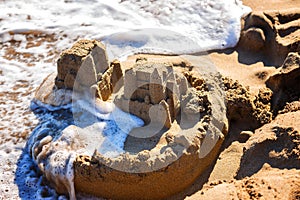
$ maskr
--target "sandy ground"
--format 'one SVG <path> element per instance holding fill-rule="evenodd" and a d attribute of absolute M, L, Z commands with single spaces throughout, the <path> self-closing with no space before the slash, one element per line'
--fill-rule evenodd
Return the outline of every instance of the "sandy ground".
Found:
<path fill-rule="evenodd" d="M 253 11 L 257 11 L 274 10 L 279 10 L 292 8 L 296 8 L 300 6 L 300 2 L 297 0 L 243 0 L 243 4 L 248 6 L 252 8 Z"/>
<path fill-rule="evenodd" d="M 235 80 L 237 80 L 241 83 L 246 86 L 250 86 L 250 91 L 257 93 L 258 89 L 265 86 L 265 81 L 275 70 L 276 66 L 271 64 L 266 67 L 264 63 L 268 60 L 260 55 L 260 54 L 245 52 L 239 48 L 235 49 L 230 49 L 218 52 L 213 52 L 209 54 L 211 58 L 220 72 L 226 76 L 230 77 Z M 294 0 L 243 0 L 243 4 L 251 7 L 253 11 L 255 11 L 282 10 L 298 8 L 300 7 L 300 1 Z M 263 76 L 259 76 L 260 74 L 264 74 Z"/>
<path fill-rule="evenodd" d="M 285 134 L 299 141 L 299 136 L 291 130 L 287 129 L 291 127 L 294 130 L 300 130 L 300 111 L 280 114 L 273 122 L 255 130 L 247 130 L 247 125 L 241 124 L 234 126 L 230 129 L 230 136 L 225 142 L 223 146 L 223 150 L 216 161 L 215 165 L 208 170 L 194 185 L 174 198 L 181 199 L 288 199 L 300 199 L 300 167 L 298 155 L 288 154 L 297 157 L 288 165 L 284 165 L 280 162 L 273 162 L 276 153 L 289 150 L 284 150 Z M 37 123 L 36 119 L 32 112 L 28 108 L 30 101 L 33 97 L 34 89 L 31 82 L 22 82 L 21 79 L 10 88 L 12 89 L 1 93 L 0 104 L 1 108 L 0 113 L 1 120 L 0 125 L 1 137 L 0 138 L 0 179 L 1 183 L 0 194 L 0 199 L 17 199 L 19 196 L 19 191 L 17 186 L 14 182 L 17 160 L 21 153 L 21 149 L 23 148 L 30 133 Z M 210 57 L 221 73 L 238 81 L 245 86 L 249 86 L 250 90 L 253 95 L 258 93 L 259 89 L 265 87 L 265 82 L 269 76 L 276 72 L 276 65 L 265 66 L 263 59 L 258 59 L 257 55 L 245 54 L 239 49 L 220 51 L 210 53 Z M 293 8 L 300 7 L 300 1 L 296 0 L 243 0 L 244 4 L 249 6 L 255 11 L 260 11 Z M 245 150 L 249 150 L 247 155 L 249 159 L 261 158 L 262 161 L 253 165 L 255 169 L 249 169 L 244 167 L 246 161 L 242 159 Z M 52 60 L 48 62 L 54 63 L 59 54 L 59 50 L 51 52 Z M 1 44 L 1 48 L 8 48 L 16 44 L 9 42 L 6 44 Z M 257 151 L 261 150 L 264 145 L 271 148 L 261 154 Z M 282 148 L 275 152 L 272 150 L 283 144 Z M 246 140 L 240 139 L 242 134 L 246 135 Z M 261 132 L 265 134 L 267 138 L 261 138 Z M 264 140 L 271 140 L 270 144 L 265 144 Z M 15 56 L 26 58 L 26 54 L 21 56 L 15 54 Z M 0 85 L 4 87 L 5 81 L 1 81 Z M 24 91 L 17 88 L 26 88 Z M 0 76 L 3 76 L 2 71 L 0 71 Z M 14 55 L 11 51 L 8 55 Z M 46 73 L 44 71 L 43 78 Z M 29 60 L 24 60 L 25 63 Z"/>
<path fill-rule="evenodd" d="M 225 142 L 223 149 L 218 158 L 215 165 L 207 171 L 207 176 L 200 177 L 206 181 L 200 180 L 186 192 L 191 194 L 185 199 L 268 199 L 300 199 L 300 183 L 299 179 L 300 173 L 299 169 L 300 165 L 299 160 L 291 165 L 283 166 L 271 162 L 271 152 L 265 152 L 266 156 L 262 161 L 259 162 L 260 152 L 247 157 L 250 161 L 251 165 L 256 166 L 258 161 L 259 165 L 255 171 L 249 170 L 246 176 L 239 176 L 244 166 L 242 157 L 249 144 L 256 146 L 258 151 L 264 151 L 256 144 L 251 139 L 262 137 L 261 133 L 269 135 L 271 127 L 291 127 L 296 130 L 299 130 L 300 111 L 286 114 L 278 115 L 273 122 L 255 130 L 248 131 L 245 124 L 233 124 L 230 130 L 230 136 Z M 249 86 L 250 91 L 253 95 L 257 94 L 260 88 L 266 88 L 265 82 L 269 76 L 275 73 L 277 66 L 272 64 L 267 66 L 264 64 L 265 58 L 254 53 L 244 52 L 239 47 L 235 49 L 209 53 L 211 58 L 221 73 L 238 81 L 245 86 Z M 243 3 L 251 7 L 253 11 L 282 10 L 300 7 L 300 1 L 292 0 L 285 1 L 281 0 L 266 1 L 266 0 L 257 1 L 249 0 L 244 0 Z M 250 134 L 251 136 L 247 142 L 239 140 L 242 134 Z M 281 148 L 279 143 L 274 142 L 274 144 L 263 148 L 268 148 L 272 149 Z"/>

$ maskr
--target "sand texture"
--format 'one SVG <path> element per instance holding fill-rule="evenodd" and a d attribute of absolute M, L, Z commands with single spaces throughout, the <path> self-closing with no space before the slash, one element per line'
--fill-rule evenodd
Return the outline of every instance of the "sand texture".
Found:
<path fill-rule="evenodd" d="M 15 33 L 9 33 L 10 40 L 0 41 L 0 46 L 4 51 L 3 60 L 11 61 L 15 59 L 39 75 L 34 77 L 25 71 L 15 72 L 16 77 L 10 76 L 0 81 L 3 90 L 0 94 L 0 131 L 0 161 L 0 199 L 58 198 L 81 199 L 107 199 L 202 199 L 206 200 L 225 199 L 254 199 L 295 200 L 300 199 L 300 22 L 300 0 L 243 0 L 244 4 L 250 6 L 253 11 L 241 20 L 242 26 L 240 41 L 236 47 L 218 51 L 212 51 L 207 54 L 175 56 L 140 54 L 130 56 L 125 60 L 116 60 L 110 61 L 104 45 L 96 40 L 78 40 L 69 48 L 56 46 L 58 40 L 62 40 L 66 37 L 41 31 L 19 31 L 17 35 L 21 35 L 26 40 L 26 49 L 45 45 L 45 53 L 34 54 L 18 51 L 21 43 L 14 38 Z M 110 140 L 123 148 L 108 148 L 109 155 L 98 145 L 105 143 L 102 136 L 107 134 L 105 128 L 99 129 L 104 123 L 116 125 L 107 113 L 114 113 L 121 119 L 128 117 L 127 112 L 143 118 L 144 126 L 137 119 L 121 121 L 128 133 L 117 128 L 107 133 L 119 135 Z M 41 59 L 45 60 L 43 68 L 34 65 Z M 116 111 L 108 102 L 113 102 L 121 108 Z M 42 189 L 38 191 L 31 185 L 40 184 Z M 74 113 L 69 112 L 70 106 L 75 106 Z M 0 77 L 5 77 L 6 73 L 0 70 Z M 50 118 L 40 117 L 47 112 Z M 93 134 L 96 129 L 101 135 Z M 49 71 L 49 66 L 57 66 Z M 17 74 L 23 72 L 24 78 Z M 22 150 L 27 147 L 29 153 Z M 127 93 L 132 90 L 131 96 Z M 27 161 L 28 165 L 21 164 Z"/>

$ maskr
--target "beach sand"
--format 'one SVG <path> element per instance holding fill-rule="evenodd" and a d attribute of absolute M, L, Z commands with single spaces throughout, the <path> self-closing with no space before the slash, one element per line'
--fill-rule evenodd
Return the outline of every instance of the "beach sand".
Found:
<path fill-rule="evenodd" d="M 298 112 L 287 113 L 279 115 L 270 123 L 262 127 L 255 130 L 248 131 L 245 124 L 232 124 L 229 134 L 230 136 L 225 143 L 216 163 L 207 173 L 205 181 L 202 176 L 195 185 L 188 192 L 190 196 L 185 198 L 190 200 L 195 199 L 262 199 L 296 199 L 300 198 L 300 193 L 299 146 L 295 148 L 294 152 L 298 152 L 297 161 L 289 165 L 283 166 L 278 163 L 272 161 L 272 151 L 278 148 L 285 149 L 276 142 L 278 138 L 269 143 L 264 146 L 250 140 L 258 137 L 260 141 L 266 141 L 268 137 L 267 135 L 274 131 L 274 127 L 279 127 L 283 128 L 290 127 L 299 131 L 300 112 Z M 248 86 L 252 95 L 258 94 L 259 89 L 266 87 L 266 80 L 275 73 L 278 67 L 275 63 L 269 62 L 267 58 L 258 52 L 253 52 L 245 51 L 240 45 L 235 48 L 217 52 L 213 52 L 209 54 L 214 63 L 221 73 L 238 81 L 244 86 Z M 269 1 L 263 0 L 259 1 L 245 0 L 242 2 L 254 11 L 281 11 L 291 9 L 299 8 L 300 2 L 293 0 L 286 1 L 282 0 L 277 0 Z M 256 153 L 252 154 L 245 158 L 245 149 L 249 149 L 249 145 L 253 145 Z M 246 142 L 239 139 L 245 135 L 251 138 Z M 241 176 L 238 174 L 245 170 L 250 170 L 245 175 Z M 262 153 L 266 147 L 270 151 Z M 285 139 L 282 139 L 284 144 L 289 142 Z M 287 161 L 294 159 L 288 156 Z M 256 170 L 251 171 L 251 167 L 256 168 Z M 248 158 L 249 162 L 243 162 Z M 262 159 L 262 154 L 266 155 Z M 250 166 L 246 168 L 245 164 Z M 183 198 L 180 195 L 179 199 Z"/>
<path fill-rule="evenodd" d="M 292 106 L 278 116 L 271 122 L 255 129 L 249 127 L 247 123 L 232 122 L 229 132 L 229 136 L 225 141 L 218 157 L 213 165 L 188 189 L 169 199 L 257 199 L 261 198 L 268 199 L 300 199 L 300 151 L 299 136 L 300 126 L 299 95 L 298 101 L 294 101 Z M 15 182 L 18 159 L 29 135 L 39 121 L 29 109 L 30 100 L 34 97 L 34 89 L 30 82 L 15 82 L 10 92 L 1 93 L 0 103 L 3 107 L 0 111 L 0 130 L 4 133 L 0 137 L 0 148 L 1 152 L 0 175 L 1 186 L 0 191 L 0 199 L 20 199 L 19 189 Z M 245 87 L 249 87 L 249 91 L 253 97 L 258 94 L 259 89 L 266 88 L 266 82 L 268 78 L 277 73 L 281 64 L 272 61 L 261 53 L 248 51 L 241 45 L 234 48 L 221 51 L 210 52 L 209 56 L 221 74 L 236 80 Z M 294 0 L 246 0 L 242 1 L 254 11 L 286 10 L 300 7 L 300 1 Z M 49 54 L 49 62 L 55 63 L 60 53 L 54 48 Z M 6 58 L 12 60 L 15 56 L 18 60 L 27 56 L 14 54 L 12 47 Z M 47 41 L 51 43 L 51 36 L 41 36 L 37 34 L 32 35 L 43 42 Z M 1 47 L 13 46 L 18 44 L 11 42 L 6 42 Z M 299 28 L 299 16 L 298 18 L 298 30 Z"/>

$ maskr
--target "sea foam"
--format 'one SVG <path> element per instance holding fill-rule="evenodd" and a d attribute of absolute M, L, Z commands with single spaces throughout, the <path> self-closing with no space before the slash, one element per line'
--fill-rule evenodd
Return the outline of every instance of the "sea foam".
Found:
<path fill-rule="evenodd" d="M 47 0 L 42 2 L 35 0 L 30 0 L 25 2 L 21 0 L 16 0 L 0 4 L 0 8 L 3 12 L 0 13 L 1 22 L 0 29 L 0 35 L 5 41 L 5 33 L 10 32 L 19 32 L 31 30 L 39 30 L 52 32 L 62 35 L 66 34 L 68 38 L 58 42 L 57 46 L 63 48 L 69 44 L 75 38 L 81 37 L 99 39 L 103 41 L 106 45 L 111 59 L 122 56 L 126 52 L 129 54 L 138 52 L 151 53 L 158 53 L 177 54 L 201 52 L 216 49 L 221 49 L 235 46 L 239 38 L 240 30 L 240 19 L 242 15 L 250 12 L 250 8 L 243 6 L 241 1 L 237 0 L 201 0 L 199 1 L 187 0 L 183 2 L 175 0 L 156 0 L 152 1 L 144 0 L 124 0 L 120 1 L 116 0 L 104 1 L 99 0 L 91 1 L 82 1 L 78 0 L 64 1 L 59 1 L 54 4 L 53 1 Z"/>
<path fill-rule="evenodd" d="M 41 182 L 42 178 L 36 171 L 30 172 L 28 168 L 34 169 L 38 166 L 37 170 L 42 172 L 46 176 L 48 180 L 52 182 L 56 188 L 64 188 L 59 191 L 68 192 L 70 199 L 76 199 L 74 184 L 74 177 L 73 162 L 77 155 L 82 154 L 92 156 L 96 150 L 106 157 L 115 157 L 124 152 L 123 148 L 127 135 L 133 128 L 143 126 L 143 121 L 137 117 L 122 111 L 111 103 L 103 102 L 91 102 L 94 100 L 78 99 L 74 99 L 72 106 L 55 107 L 44 104 L 36 100 L 32 101 L 31 108 L 38 115 L 41 122 L 32 133 L 29 137 L 25 151 L 24 158 L 20 158 L 20 165 L 18 174 L 25 174 L 26 186 L 22 186 L 23 179 L 18 179 L 17 183 L 21 189 L 35 193 L 35 199 L 58 198 L 59 196 L 51 188 L 43 186 Z M 33 162 L 28 162 L 28 155 L 32 156 Z M 32 188 L 40 188 L 36 191 L 32 191 Z M 29 171 L 29 176 L 27 176 L 26 170 Z M 47 191 L 45 195 L 42 191 Z M 61 199 L 66 197 L 60 196 Z M 23 169 L 25 165 L 25 173 Z"/>

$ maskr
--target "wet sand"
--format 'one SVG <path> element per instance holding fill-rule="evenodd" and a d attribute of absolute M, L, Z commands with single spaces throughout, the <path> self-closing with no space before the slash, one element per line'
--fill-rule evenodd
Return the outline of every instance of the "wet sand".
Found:
<path fill-rule="evenodd" d="M 256 199 L 262 197 L 269 199 L 295 199 L 299 198 L 300 189 L 299 152 L 299 144 L 293 141 L 299 140 L 299 134 L 300 128 L 298 122 L 300 119 L 300 114 L 298 110 L 287 110 L 287 112 L 279 115 L 270 123 L 256 129 L 252 129 L 248 128 L 247 124 L 237 123 L 232 123 L 229 135 L 224 144 L 223 149 L 213 166 L 198 180 L 190 188 L 173 198 L 182 199 L 224 199 L 251 198 Z M 3 107 L 0 112 L 1 119 L 1 125 L 0 129 L 6 134 L 1 134 L 0 143 L 1 157 L 0 172 L 1 184 L 0 193 L 1 198 L 6 199 L 16 199 L 20 197 L 18 187 L 14 182 L 15 176 L 17 159 L 18 159 L 29 135 L 38 122 L 29 108 L 30 101 L 33 97 L 35 89 L 32 86 L 32 82 L 20 81 L 13 86 L 11 91 L 2 93 L 0 103 Z M 256 52 L 252 53 L 245 51 L 238 47 L 233 49 L 208 53 L 211 59 L 222 74 L 240 82 L 243 86 L 248 87 L 250 92 L 253 96 L 258 94 L 259 89 L 266 88 L 265 82 L 269 77 L 277 72 L 278 64 L 273 64 L 270 62 L 266 65 L 266 59 Z M 281 10 L 300 7 L 300 2 L 296 0 L 275 0 L 270 2 L 266 0 L 261 1 L 244 0 L 244 4 L 250 6 L 254 11 Z M 253 159 L 252 162 L 256 162 L 259 157 L 260 160 L 259 164 L 256 169 L 247 169 L 248 164 L 243 157 Z M 52 58 L 49 62 L 55 63 L 60 51 L 53 50 L 51 53 Z M 268 147 L 270 151 L 264 152 L 263 156 L 258 153 L 263 147 Z M 280 156 L 288 158 L 284 161 L 289 161 L 286 166 L 281 164 Z M 292 139 L 291 148 L 284 146 L 288 139 Z M 6 44 L 0 44 L 3 46 L 15 45 L 12 40 Z M 278 152 L 274 150 L 278 145 L 283 148 Z M 26 58 L 26 55 L 21 56 L 16 54 L 15 57 Z M 6 56 L 13 55 L 11 51 Z M 270 144 L 264 141 L 271 140 Z M 247 154 L 243 153 L 246 148 Z M 39 36 L 33 34 L 37 39 Z M 27 88 L 22 91 L 21 88 Z M 280 155 L 275 154 L 282 152 Z M 253 149 L 250 148 L 254 145 Z"/>

